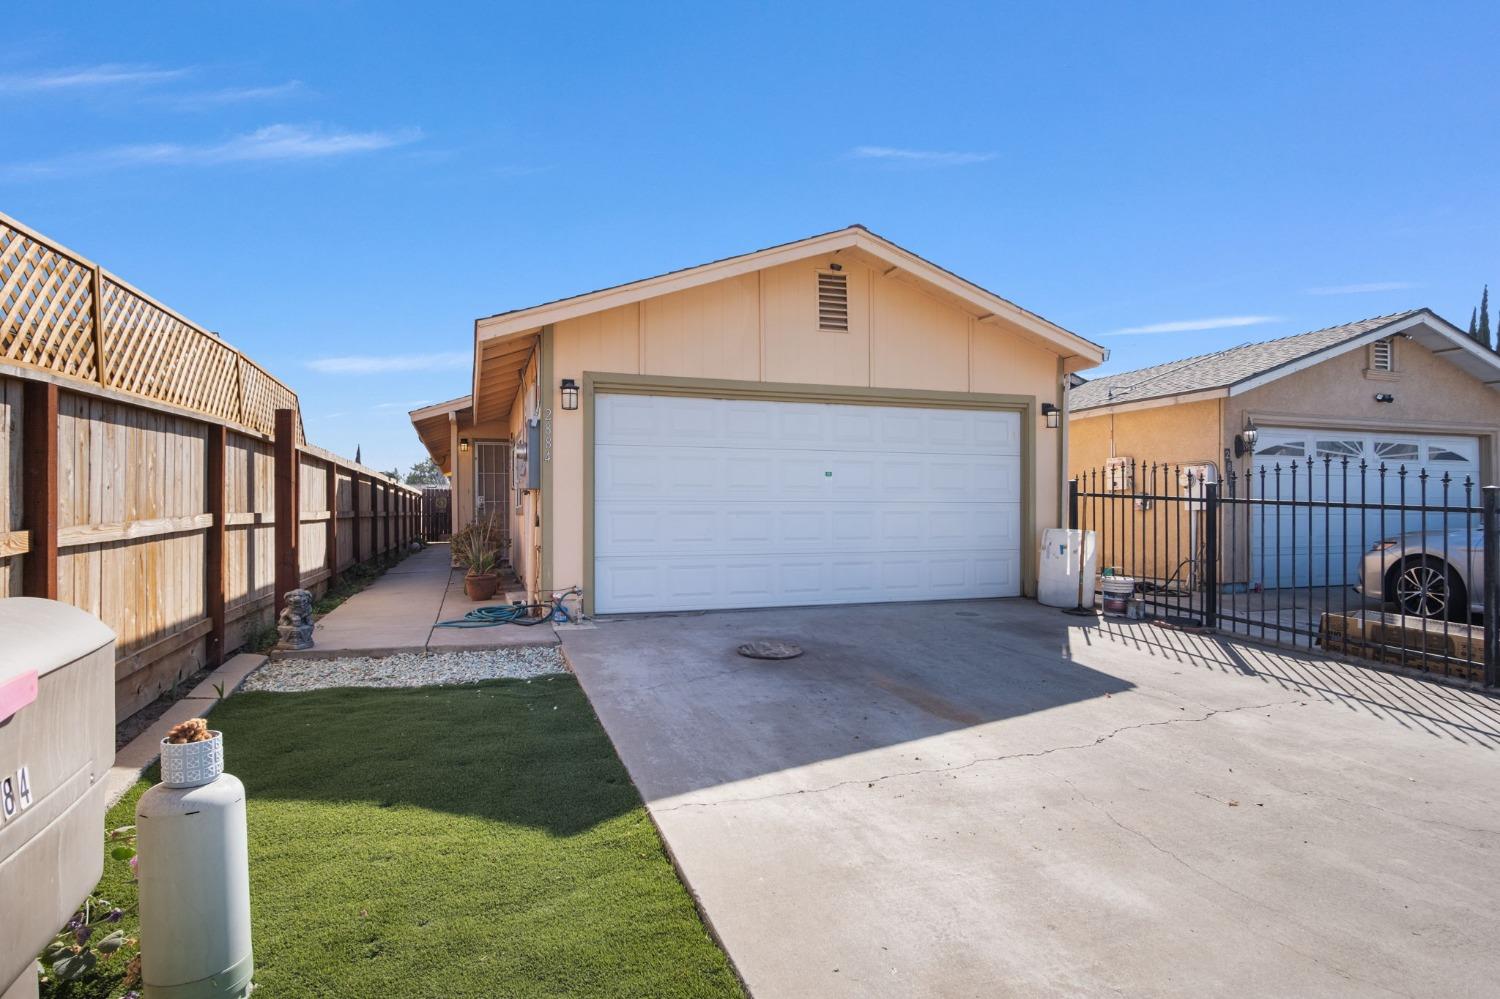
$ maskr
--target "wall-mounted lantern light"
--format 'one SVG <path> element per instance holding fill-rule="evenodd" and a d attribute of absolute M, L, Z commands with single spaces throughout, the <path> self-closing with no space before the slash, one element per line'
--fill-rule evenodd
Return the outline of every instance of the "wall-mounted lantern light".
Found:
<path fill-rule="evenodd" d="M 1245 427 L 1234 439 L 1234 455 L 1238 458 L 1247 453 L 1253 453 L 1254 447 L 1258 437 L 1258 431 L 1253 422 L 1247 419 Z"/>
<path fill-rule="evenodd" d="M 1378 393 L 1373 397 L 1377 403 L 1394 403 L 1394 398 L 1393 394 L 1387 393 Z"/>
<path fill-rule="evenodd" d="M 576 381 L 570 378 L 564 378 L 561 382 L 561 408 L 565 411 L 573 411 L 578 409 L 579 401 L 579 389 Z"/>
<path fill-rule="evenodd" d="M 1041 403 L 1041 412 L 1044 417 L 1046 427 L 1050 429 L 1058 429 L 1060 422 L 1060 410 L 1055 404 L 1048 402 Z"/>
<path fill-rule="evenodd" d="M 470 443 L 468 438 L 460 438 L 459 443 L 459 448 L 460 452 L 469 452 Z"/>

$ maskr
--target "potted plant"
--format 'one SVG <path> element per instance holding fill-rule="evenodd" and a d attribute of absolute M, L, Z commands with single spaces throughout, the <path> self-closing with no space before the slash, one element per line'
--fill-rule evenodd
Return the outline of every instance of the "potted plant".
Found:
<path fill-rule="evenodd" d="M 464 584 L 466 595 L 474 602 L 492 599 L 499 587 L 499 577 L 496 571 L 502 537 L 497 520 L 491 517 L 469 525 L 453 537 L 451 544 L 455 561 L 466 569 Z"/>
<path fill-rule="evenodd" d="M 224 761 L 222 733 L 216 730 L 210 730 L 204 718 L 194 718 L 174 726 L 161 742 L 160 779 L 165 786 L 175 788 L 189 788 L 211 783 L 223 772 Z"/>

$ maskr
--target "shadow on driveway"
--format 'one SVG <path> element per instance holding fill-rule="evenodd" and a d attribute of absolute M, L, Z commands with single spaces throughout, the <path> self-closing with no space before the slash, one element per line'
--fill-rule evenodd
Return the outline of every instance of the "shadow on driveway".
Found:
<path fill-rule="evenodd" d="M 652 759 L 667 764 L 632 773 L 648 801 L 859 754 L 1129 690 L 1131 683 L 1070 659 L 1064 617 L 1035 626 L 1036 605 L 1021 600 L 805 608 L 621 618 L 603 621 L 596 630 L 565 632 L 564 649 L 616 742 L 637 740 Z M 744 659 L 734 650 L 745 641 L 781 638 L 801 644 L 805 654 L 790 661 Z"/>

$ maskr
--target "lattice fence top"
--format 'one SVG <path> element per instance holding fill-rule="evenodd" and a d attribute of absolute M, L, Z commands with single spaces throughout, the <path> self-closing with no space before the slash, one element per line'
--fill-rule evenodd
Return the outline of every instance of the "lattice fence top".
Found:
<path fill-rule="evenodd" d="M 211 416 L 267 434 L 273 434 L 276 408 L 299 408 L 296 394 L 228 344 L 120 281 L 91 262 L 56 245 L 0 213 L 0 360 L 33 368 Z M 303 440 L 299 410 L 298 437 Z"/>

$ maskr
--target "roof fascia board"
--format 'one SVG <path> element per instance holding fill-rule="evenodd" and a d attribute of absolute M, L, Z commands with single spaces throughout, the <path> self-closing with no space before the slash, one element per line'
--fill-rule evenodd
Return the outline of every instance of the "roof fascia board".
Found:
<path fill-rule="evenodd" d="M 1107 350 L 983 289 L 862 228 L 855 227 L 681 271 L 514 313 L 475 321 L 476 347 L 483 342 L 531 331 L 547 325 L 823 254 L 854 248 L 909 273 L 977 308 L 985 322 L 1005 321 L 1043 339 L 1065 355 L 1084 358 L 1096 365 L 1108 358 Z"/>
<path fill-rule="evenodd" d="M 1500 356 L 1482 348 L 1458 329 L 1428 310 L 1421 310 L 1414 315 L 1374 329 L 1368 332 L 1233 384 L 1229 388 L 1229 396 L 1239 395 L 1279 379 L 1355 350 L 1363 348 L 1374 342 L 1401 334 L 1416 326 L 1425 326 L 1442 335 L 1492 367 L 1500 371 Z"/>
<path fill-rule="evenodd" d="M 412 422 L 451 413 L 455 413 L 472 405 L 472 396 L 466 396 L 410 411 L 409 416 Z"/>
<path fill-rule="evenodd" d="M 563 321 L 714 282 L 853 246 L 856 230 L 845 229 L 774 248 L 647 279 L 506 315 L 476 321 L 476 340 L 480 343 L 520 332 L 527 332 Z"/>
<path fill-rule="evenodd" d="M 1187 403 L 1223 398 L 1230 394 L 1226 388 L 1221 387 L 1182 394 L 1168 395 L 1135 401 L 1129 401 L 1072 410 L 1071 417 L 1076 419 L 1146 410 Z"/>

